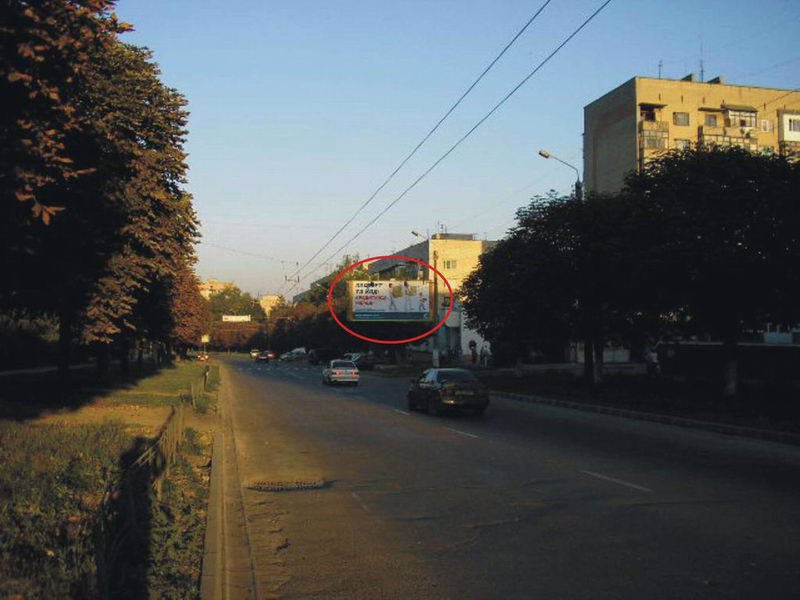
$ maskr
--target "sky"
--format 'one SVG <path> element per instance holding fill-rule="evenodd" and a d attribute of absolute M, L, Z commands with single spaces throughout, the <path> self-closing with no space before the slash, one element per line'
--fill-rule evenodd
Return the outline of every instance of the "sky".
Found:
<path fill-rule="evenodd" d="M 434 135 L 356 219 L 301 275 L 300 286 L 285 281 L 360 207 L 545 1 L 457 0 L 379 2 L 152 0 L 119 0 L 116 13 L 136 28 L 123 39 L 150 48 L 166 82 L 186 95 L 190 113 L 187 147 L 190 170 L 188 184 L 201 224 L 202 239 L 197 249 L 199 277 L 232 281 L 252 294 L 285 293 L 289 298 L 332 269 L 344 253 L 366 257 L 393 252 L 419 241 L 411 232 L 476 233 L 480 238 L 499 239 L 513 224 L 516 209 L 552 189 L 565 194 L 575 182 L 575 171 L 537 154 L 542 148 L 582 170 L 583 106 L 634 76 L 659 76 L 678 78 L 698 70 L 702 56 L 706 79 L 722 74 L 728 83 L 792 89 L 800 88 L 800 3 L 795 0 L 747 2 L 736 0 L 614 0 L 468 139 L 379 220 L 339 254 L 335 252 L 445 152 L 601 4 L 603 0 L 553 0 Z"/>

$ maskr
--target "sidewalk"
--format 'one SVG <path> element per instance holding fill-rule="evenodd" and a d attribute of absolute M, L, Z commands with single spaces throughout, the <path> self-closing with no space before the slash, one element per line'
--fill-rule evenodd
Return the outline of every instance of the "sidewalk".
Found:
<path fill-rule="evenodd" d="M 770 441 L 800 446 L 800 435 L 785 431 L 760 429 L 727 424 L 723 423 L 697 420 L 683 417 L 617 408 L 606 405 L 590 404 L 561 400 L 534 395 L 529 395 L 506 392 L 490 391 L 493 397 L 534 404 L 545 404 L 573 410 L 598 413 L 630 419 L 654 422 L 688 428 L 697 429 L 730 435 Z"/>
<path fill-rule="evenodd" d="M 56 372 L 58 367 L 53 365 L 51 366 L 47 366 L 21 369 L 5 370 L 0 371 L 0 377 L 31 374 L 41 374 L 45 373 Z M 95 363 L 80 363 L 78 364 L 70 365 L 69 370 L 79 370 L 94 367 Z"/>

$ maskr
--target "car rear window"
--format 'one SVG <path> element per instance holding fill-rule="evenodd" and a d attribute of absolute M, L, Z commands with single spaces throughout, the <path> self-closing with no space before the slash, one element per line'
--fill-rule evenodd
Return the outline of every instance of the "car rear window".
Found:
<path fill-rule="evenodd" d="M 438 381 L 443 382 L 473 382 L 477 381 L 475 376 L 469 371 L 454 370 L 452 371 L 439 371 L 438 376 Z"/>
<path fill-rule="evenodd" d="M 353 362 L 343 361 L 331 361 L 331 367 L 334 368 L 351 369 L 355 369 L 356 367 Z"/>

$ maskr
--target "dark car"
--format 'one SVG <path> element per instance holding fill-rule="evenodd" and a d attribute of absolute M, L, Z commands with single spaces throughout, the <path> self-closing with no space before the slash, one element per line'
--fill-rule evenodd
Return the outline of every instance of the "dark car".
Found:
<path fill-rule="evenodd" d="M 343 355 L 343 359 L 353 361 L 360 370 L 370 370 L 374 369 L 376 362 L 375 357 L 368 353 L 351 352 Z"/>
<path fill-rule="evenodd" d="M 327 348 L 316 348 L 310 350 L 307 355 L 307 357 L 309 364 L 316 365 L 328 362 L 338 356 L 334 350 Z"/>
<path fill-rule="evenodd" d="M 428 369 L 418 378 L 413 379 L 407 396 L 409 410 L 416 410 L 421 409 L 439 414 L 450 408 L 468 409 L 476 414 L 483 414 L 489 403 L 489 393 L 487 388 L 477 380 L 473 373 L 465 369 L 453 368 Z"/>
<path fill-rule="evenodd" d="M 269 363 L 271 357 L 270 356 L 270 352 L 265 350 L 258 353 L 258 355 L 254 358 L 255 362 L 260 362 Z"/>

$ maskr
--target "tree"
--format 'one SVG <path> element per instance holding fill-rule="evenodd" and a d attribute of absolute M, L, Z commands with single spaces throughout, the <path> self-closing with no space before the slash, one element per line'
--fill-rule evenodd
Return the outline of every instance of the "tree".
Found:
<path fill-rule="evenodd" d="M 171 337 L 173 344 L 183 352 L 189 347 L 195 347 L 199 345 L 202 336 L 209 333 L 211 316 L 209 302 L 199 293 L 199 280 L 189 265 L 185 264 L 171 281 L 170 298 L 170 312 L 173 324 Z"/>
<path fill-rule="evenodd" d="M 11 0 L 1 6 L 3 34 L 0 38 L 0 93 L 4 106 L 0 114 L 0 130 L 2 137 L 0 148 L 0 189 L 5 216 L 25 221 L 24 209 L 47 225 L 53 215 L 64 208 L 60 193 L 65 182 L 75 181 L 92 172 L 94 165 L 73 154 L 66 141 L 69 135 L 84 126 L 79 105 L 83 94 L 82 79 L 92 67 L 93 55 L 98 48 L 115 43 L 117 34 L 130 29 L 129 25 L 119 22 L 112 13 L 114 0 L 41 0 L 34 2 Z"/>
<path fill-rule="evenodd" d="M 266 321 L 266 315 L 263 309 L 254 297 L 235 286 L 230 286 L 211 296 L 209 300 L 211 313 L 215 322 L 221 322 L 223 315 L 249 315 L 254 321 L 262 323 Z"/>
<path fill-rule="evenodd" d="M 628 178 L 623 194 L 636 212 L 632 217 L 639 226 L 635 236 L 629 236 L 631 252 L 637 256 L 636 293 L 643 311 L 665 315 L 685 334 L 708 335 L 723 342 L 725 359 L 723 395 L 730 396 L 737 394 L 737 343 L 744 328 L 760 328 L 767 322 L 796 325 L 800 320 L 800 205 L 797 201 L 800 184 L 800 164 L 782 156 L 754 153 L 735 147 L 700 147 L 666 154 L 648 164 L 642 171 Z"/>
<path fill-rule="evenodd" d="M 62 373 L 66 373 L 71 341 L 77 334 L 84 343 L 95 344 L 103 355 L 113 342 L 125 342 L 139 330 L 169 332 L 163 325 L 168 314 L 167 287 L 180 265 L 191 258 L 198 228 L 190 197 L 182 190 L 186 169 L 183 147 L 186 120 L 185 101 L 178 92 L 163 85 L 148 50 L 120 43 L 115 35 L 125 29 L 108 12 L 114 3 L 98 1 L 68 2 L 54 0 L 7 7 L 15 39 L 50 35 L 42 48 L 32 45 L 35 66 L 31 79 L 12 77 L 14 82 L 25 81 L 34 99 L 47 89 L 56 105 L 27 109 L 43 123 L 58 122 L 45 132 L 59 151 L 36 150 L 32 158 L 9 150 L 0 160 L 18 162 L 28 175 L 0 178 L 0 184 L 23 192 L 22 200 L 33 202 L 34 214 L 45 215 L 38 222 L 20 209 L 21 203 L 2 203 L 3 263 L 21 266 L 8 274 L 8 291 L 0 294 L 0 304 L 59 316 Z M 4 148 L 16 148 L 22 125 L 4 128 L 8 143 Z M 45 208 L 55 199 L 63 210 L 53 222 Z M 80 34 L 75 53 L 60 48 Z M 28 148 L 24 136 L 19 145 Z"/>

